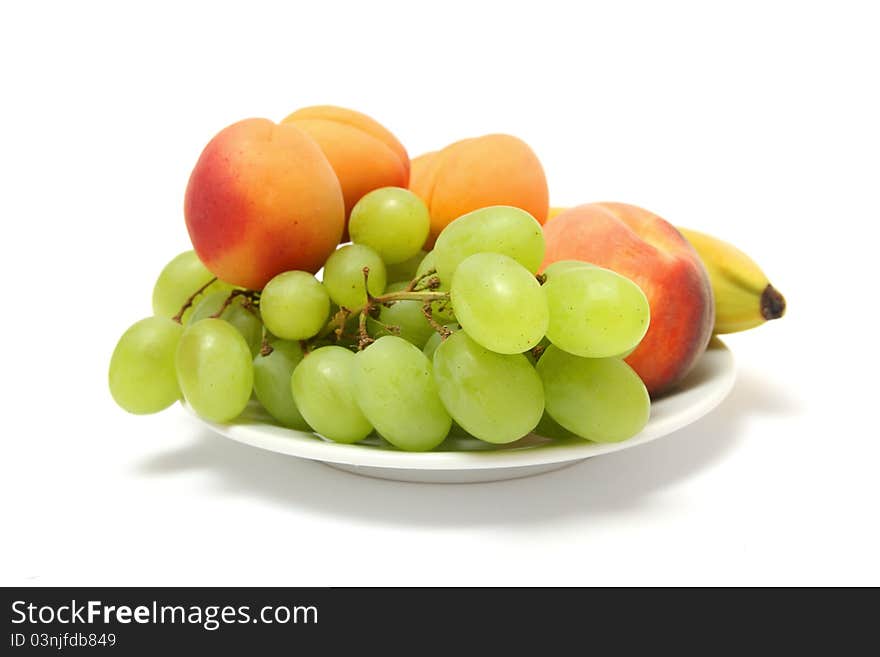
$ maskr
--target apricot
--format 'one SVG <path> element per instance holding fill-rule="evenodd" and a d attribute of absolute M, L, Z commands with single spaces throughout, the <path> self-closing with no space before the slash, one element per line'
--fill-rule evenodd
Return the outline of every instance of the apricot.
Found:
<path fill-rule="evenodd" d="M 642 378 L 651 396 L 661 395 L 682 380 L 705 349 L 711 337 L 714 318 L 714 299 L 708 275 L 697 253 L 675 227 L 657 215 L 639 207 L 620 203 L 591 203 L 564 210 L 543 226 L 547 250 L 541 270 L 559 260 L 582 260 L 613 270 L 629 278 L 639 285 L 648 298 L 651 316 L 649 329 L 639 346 L 625 359 Z"/>
<path fill-rule="evenodd" d="M 203 150 L 191 174 L 186 191 L 184 209 L 187 228 L 195 250 L 201 260 L 214 275 L 231 284 L 259 290 L 277 274 L 291 270 L 317 271 L 339 243 L 345 220 L 342 191 L 333 169 L 318 144 L 303 131 L 291 124 L 278 124 L 266 119 L 246 119 L 221 130 Z"/>
<path fill-rule="evenodd" d="M 326 105 L 302 108 L 288 115 L 281 123 L 294 125 L 308 134 L 318 143 L 333 168 L 340 182 L 345 203 L 345 214 L 347 219 L 353 207 L 362 196 L 375 189 L 390 186 L 407 188 L 410 175 L 410 162 L 406 150 L 393 134 L 380 124 L 368 116 L 350 109 Z"/>
<path fill-rule="evenodd" d="M 547 218 L 549 202 L 546 178 L 539 160 L 530 147 L 520 139 L 506 134 L 490 134 L 453 143 L 440 151 L 426 154 L 414 159 L 410 179 L 410 189 L 425 201 L 431 214 L 431 229 L 426 248 L 430 248 L 443 228 L 459 216 L 480 208 L 496 205 L 506 205 L 518 207 L 532 214 L 542 225 Z"/>

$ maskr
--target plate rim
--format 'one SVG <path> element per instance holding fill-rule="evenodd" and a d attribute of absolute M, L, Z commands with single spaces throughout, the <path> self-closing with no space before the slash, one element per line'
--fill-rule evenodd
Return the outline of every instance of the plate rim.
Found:
<path fill-rule="evenodd" d="M 549 444 L 526 448 L 470 451 L 411 452 L 362 445 L 336 443 L 321 438 L 312 433 L 261 422 L 247 421 L 217 423 L 201 419 L 184 401 L 180 404 L 198 421 L 228 439 L 257 448 L 310 460 L 369 468 L 413 470 L 475 470 L 518 467 L 577 461 L 642 445 L 672 433 L 695 422 L 713 410 L 728 396 L 736 380 L 736 364 L 731 350 L 721 341 L 716 339 L 699 360 L 711 357 L 717 360 L 717 371 L 694 387 L 683 389 L 652 403 L 652 408 L 678 396 L 708 391 L 687 408 L 668 418 L 652 416 L 643 431 L 626 441 L 611 443 Z M 699 361 L 692 372 L 700 366 Z"/>

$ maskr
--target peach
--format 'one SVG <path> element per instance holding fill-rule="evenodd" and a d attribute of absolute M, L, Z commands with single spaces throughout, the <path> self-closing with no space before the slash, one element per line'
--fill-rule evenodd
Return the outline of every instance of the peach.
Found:
<path fill-rule="evenodd" d="M 431 229 L 426 248 L 430 248 L 443 228 L 459 216 L 480 208 L 495 205 L 515 206 L 527 211 L 543 224 L 547 218 L 549 202 L 546 178 L 539 160 L 530 147 L 518 138 L 503 134 L 492 134 L 453 143 L 440 151 L 425 154 L 413 160 L 409 188 L 426 202 L 431 215 Z"/>
<path fill-rule="evenodd" d="M 370 117 L 350 109 L 332 106 L 313 106 L 300 109 L 287 116 L 281 123 L 294 125 L 307 133 L 319 144 L 339 179 L 345 201 L 345 212 L 347 218 L 353 207 L 362 196 L 375 189 L 390 186 L 407 188 L 410 175 L 410 162 L 406 150 L 392 133 Z"/>
<path fill-rule="evenodd" d="M 274 276 L 288 270 L 317 271 L 338 244 L 344 225 L 344 205 L 340 185 L 329 162 L 316 142 L 295 126 L 288 124 L 279 125 L 267 119 L 247 119 L 229 126 L 216 135 L 203 150 L 192 172 L 186 191 L 184 209 L 189 234 L 198 257 L 214 275 L 231 284 L 259 290 Z"/>
<path fill-rule="evenodd" d="M 651 317 L 648 332 L 639 347 L 625 359 L 641 377 L 652 396 L 657 396 L 681 381 L 705 349 L 711 337 L 714 318 L 714 300 L 708 275 L 696 252 L 675 227 L 655 214 L 635 206 L 618 203 L 593 203 L 569 208 L 545 224 L 546 254 L 541 269 L 558 260 L 572 259 L 586 261 L 611 269 L 631 279 L 643 289 L 650 303 Z"/>

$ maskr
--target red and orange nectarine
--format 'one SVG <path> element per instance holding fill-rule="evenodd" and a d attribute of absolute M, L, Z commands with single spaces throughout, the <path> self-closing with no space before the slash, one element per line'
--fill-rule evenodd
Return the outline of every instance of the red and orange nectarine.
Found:
<path fill-rule="evenodd" d="M 259 290 L 274 276 L 288 270 L 318 271 L 335 248 L 342 234 L 345 218 L 342 192 L 334 171 L 317 143 L 294 125 L 274 123 L 266 119 L 247 119 L 229 126 L 216 135 L 203 150 L 192 172 L 186 191 L 184 212 L 189 234 L 198 257 L 214 275 L 231 284 Z"/>

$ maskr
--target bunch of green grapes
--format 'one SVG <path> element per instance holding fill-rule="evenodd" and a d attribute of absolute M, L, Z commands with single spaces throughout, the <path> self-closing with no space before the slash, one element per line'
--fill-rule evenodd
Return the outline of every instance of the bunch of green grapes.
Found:
<path fill-rule="evenodd" d="M 153 315 L 136 323 L 123 334 L 110 360 L 110 393 L 121 407 L 133 413 L 156 413 L 182 398 L 200 416 L 212 422 L 229 422 L 257 402 L 280 424 L 342 443 L 355 443 L 375 433 L 400 450 L 419 451 L 434 449 L 446 439 L 452 427 L 488 444 L 509 444 L 536 430 L 552 437 L 577 437 L 598 442 L 622 441 L 637 434 L 649 419 L 650 403 L 644 384 L 623 359 L 638 346 L 649 326 L 648 300 L 635 283 L 609 270 L 578 261 L 555 262 L 538 275 L 545 249 L 542 228 L 532 216 L 516 207 L 496 206 L 473 211 L 448 224 L 429 253 L 423 250 L 430 224 L 428 209 L 418 197 L 403 188 L 383 188 L 367 194 L 353 207 L 349 227 L 352 243 L 340 246 L 326 261 L 321 279 L 301 270 L 280 273 L 259 290 L 240 290 L 214 278 L 193 252 L 181 253 L 162 270 L 153 292 Z"/>

